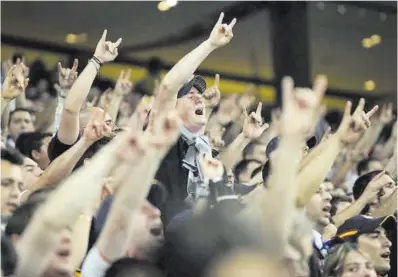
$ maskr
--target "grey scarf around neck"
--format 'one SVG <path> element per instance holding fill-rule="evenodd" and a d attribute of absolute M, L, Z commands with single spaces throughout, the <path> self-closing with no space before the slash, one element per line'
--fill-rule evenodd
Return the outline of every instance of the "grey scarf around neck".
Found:
<path fill-rule="evenodd" d="M 183 167 L 189 170 L 187 186 L 188 199 L 186 199 L 188 203 L 194 201 L 199 194 L 202 196 L 209 194 L 209 190 L 207 185 L 205 185 L 203 181 L 204 179 L 202 171 L 200 167 L 198 158 L 201 153 L 211 153 L 211 147 L 207 136 L 203 135 L 198 135 L 191 132 L 182 126 L 181 129 L 181 135 L 184 141 L 188 144 L 188 148 L 183 161 Z"/>

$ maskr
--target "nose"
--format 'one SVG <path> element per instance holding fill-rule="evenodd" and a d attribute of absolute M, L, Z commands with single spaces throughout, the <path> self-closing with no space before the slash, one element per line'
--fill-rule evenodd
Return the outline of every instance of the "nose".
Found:
<path fill-rule="evenodd" d="M 364 277 L 369 277 L 376 276 L 375 272 L 374 274 L 374 269 L 372 269 L 364 268 L 360 274 L 359 276 Z"/>
<path fill-rule="evenodd" d="M 392 245 L 391 241 L 388 238 L 384 233 L 381 237 L 382 242 L 382 246 L 389 249 Z"/>
<path fill-rule="evenodd" d="M 323 196 L 324 200 L 329 201 L 333 200 L 332 199 L 331 193 L 329 191 L 325 191 Z"/>

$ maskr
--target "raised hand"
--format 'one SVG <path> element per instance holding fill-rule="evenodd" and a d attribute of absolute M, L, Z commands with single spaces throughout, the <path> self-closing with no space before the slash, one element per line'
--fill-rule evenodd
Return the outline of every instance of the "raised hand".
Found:
<path fill-rule="evenodd" d="M 317 77 L 312 90 L 308 88 L 294 88 L 294 83 L 292 78 L 288 77 L 283 78 L 282 83 L 283 109 L 281 120 L 281 132 L 285 134 L 290 134 L 299 135 L 304 137 L 308 135 L 308 133 L 313 131 L 314 125 L 314 119 L 318 114 L 321 102 L 326 91 L 327 87 L 327 77 L 322 75 Z"/>
<path fill-rule="evenodd" d="M 249 139 L 256 139 L 261 136 L 264 131 L 268 128 L 269 128 L 269 124 L 265 123 L 263 124 L 262 116 L 261 115 L 262 108 L 262 104 L 263 103 L 259 102 L 256 112 L 252 112 L 249 116 L 246 110 L 244 112 L 245 117 L 243 127 L 243 131 L 242 131 L 245 137 Z"/>
<path fill-rule="evenodd" d="M 205 100 L 205 104 L 207 108 L 212 108 L 216 107 L 219 103 L 221 98 L 221 94 L 219 88 L 219 82 L 220 78 L 219 74 L 216 74 L 215 76 L 215 80 L 214 85 L 208 88 L 203 94 L 203 96 Z"/>
<path fill-rule="evenodd" d="M 370 127 L 371 124 L 369 120 L 371 116 L 375 114 L 378 109 L 377 105 L 373 107 L 370 111 L 366 113 L 364 112 L 365 100 L 362 98 L 353 114 L 351 116 L 351 106 L 352 106 L 351 102 L 347 102 L 345 108 L 343 118 L 337 131 L 341 141 L 345 144 L 352 144 L 357 142 L 361 137 L 366 129 Z"/>
<path fill-rule="evenodd" d="M 122 41 L 122 38 L 119 38 L 116 42 L 106 41 L 107 32 L 106 28 L 103 33 L 101 38 L 98 43 L 95 51 L 94 56 L 98 59 L 103 63 L 107 62 L 112 61 L 117 57 L 118 53 L 118 48 Z"/>
<path fill-rule="evenodd" d="M 74 59 L 73 65 L 71 69 L 67 68 L 63 68 L 61 63 L 59 61 L 57 65 L 58 69 L 58 79 L 59 85 L 61 89 L 70 89 L 75 81 L 76 81 L 78 75 L 77 71 L 78 67 L 78 59 Z"/>
<path fill-rule="evenodd" d="M 201 167 L 204 177 L 209 180 L 214 180 L 222 178 L 224 174 L 224 167 L 222 163 L 218 160 L 211 157 L 211 154 L 207 153 L 202 153 L 204 154 L 199 155 L 199 166 Z"/>
<path fill-rule="evenodd" d="M 240 96 L 238 101 L 237 102 L 237 103 L 241 109 L 243 111 L 253 105 L 256 99 L 256 98 L 254 95 L 255 89 L 257 88 L 253 85 L 250 85 L 243 94 L 243 95 Z"/>
<path fill-rule="evenodd" d="M 158 149 L 165 149 L 173 145 L 177 140 L 180 134 L 181 119 L 175 111 L 171 112 L 164 116 L 157 117 L 155 111 L 151 111 L 150 119 L 149 120 L 147 132 L 148 136 L 149 145 Z"/>
<path fill-rule="evenodd" d="M 100 95 L 99 100 L 98 107 L 105 109 L 105 107 L 109 106 L 112 100 L 113 96 L 113 90 L 112 88 L 108 88 Z"/>
<path fill-rule="evenodd" d="M 391 122 L 394 118 L 393 111 L 393 107 L 392 103 L 388 103 L 388 104 L 383 105 L 379 118 L 380 123 L 385 124 L 387 124 Z"/>
<path fill-rule="evenodd" d="M 105 119 L 106 114 L 106 110 L 101 110 L 95 109 L 93 112 L 89 122 L 85 128 L 83 132 L 83 137 L 87 142 L 92 143 L 96 142 L 97 141 L 105 136 L 110 137 L 112 133 L 112 131 L 111 127 L 106 124 Z"/>
<path fill-rule="evenodd" d="M 5 100 L 11 100 L 17 97 L 23 93 L 29 82 L 29 78 L 25 78 L 25 71 L 23 63 L 18 59 L 17 63 L 11 67 L 7 73 L 6 77 L 3 84 L 2 91 L 2 98 Z"/>
<path fill-rule="evenodd" d="M 361 197 L 365 199 L 367 204 L 368 204 L 372 203 L 378 199 L 378 195 L 380 191 L 386 184 L 386 179 L 388 183 L 388 178 L 383 178 L 384 175 L 385 177 L 385 171 L 382 171 L 374 177 L 371 181 L 366 187 Z"/>
<path fill-rule="evenodd" d="M 218 111 L 216 115 L 218 123 L 222 125 L 225 125 L 234 120 L 239 116 L 241 111 L 239 109 L 236 103 L 237 103 L 237 95 L 235 94 L 225 99 L 221 100 L 221 102 Z"/>
<path fill-rule="evenodd" d="M 233 19 L 229 25 L 225 24 L 222 23 L 224 17 L 224 13 L 221 13 L 220 16 L 211 33 L 208 40 L 211 44 L 214 47 L 218 48 L 223 46 L 227 44 L 232 40 L 233 34 L 232 30 L 234 26 L 236 23 L 236 18 Z"/>
<path fill-rule="evenodd" d="M 126 95 L 131 91 L 133 84 L 130 80 L 131 76 L 131 69 L 129 69 L 125 72 L 126 71 L 122 70 L 118 79 L 115 86 L 114 93 L 115 91 L 116 96 L 120 96 L 122 97 Z"/>

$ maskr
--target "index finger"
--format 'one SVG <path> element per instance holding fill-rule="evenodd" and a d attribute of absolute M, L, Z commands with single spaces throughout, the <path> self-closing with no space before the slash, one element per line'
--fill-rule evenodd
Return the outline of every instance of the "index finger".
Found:
<path fill-rule="evenodd" d="M 63 68 L 62 69 L 62 65 L 61 62 L 58 62 L 57 64 L 57 68 L 60 73 L 61 73 Z"/>
<path fill-rule="evenodd" d="M 219 87 L 220 76 L 221 75 L 217 74 L 215 76 L 215 81 L 214 86 Z"/>
<path fill-rule="evenodd" d="M 257 115 L 261 115 L 262 109 L 262 102 L 259 102 L 257 108 L 256 113 Z"/>
<path fill-rule="evenodd" d="M 76 70 L 77 72 L 78 66 L 78 59 L 74 59 L 73 65 L 71 70 L 75 72 Z"/>
<path fill-rule="evenodd" d="M 125 76 L 124 77 L 125 80 L 130 80 L 131 76 L 131 69 L 128 69 L 126 72 Z"/>
<path fill-rule="evenodd" d="M 217 22 L 217 24 L 220 24 L 221 26 L 224 17 L 224 13 L 222 11 Z"/>
<path fill-rule="evenodd" d="M 292 78 L 288 76 L 282 79 L 282 93 L 283 105 L 285 105 L 289 102 L 290 102 L 293 96 L 294 86 L 294 82 Z"/>
<path fill-rule="evenodd" d="M 315 92 L 318 97 L 318 99 L 321 99 L 325 93 L 327 88 L 327 79 L 325 75 L 320 75 L 316 77 L 315 82 L 313 87 L 313 91 Z"/>
<path fill-rule="evenodd" d="M 366 117 L 369 118 L 374 115 L 377 111 L 379 107 L 380 106 L 376 105 L 367 113 L 366 112 Z"/>
<path fill-rule="evenodd" d="M 237 21 L 235 17 L 228 26 L 232 29 L 236 23 Z"/>
<path fill-rule="evenodd" d="M 106 40 L 107 33 L 107 29 L 106 28 L 103 32 L 101 39 L 101 41 L 105 42 Z"/>

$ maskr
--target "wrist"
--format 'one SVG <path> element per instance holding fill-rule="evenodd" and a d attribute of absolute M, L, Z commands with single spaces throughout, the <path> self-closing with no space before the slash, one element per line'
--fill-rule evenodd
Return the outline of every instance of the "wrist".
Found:
<path fill-rule="evenodd" d="M 213 51 L 219 47 L 215 44 L 213 43 L 212 43 L 210 39 L 207 39 L 203 44 L 209 49 L 207 50 Z"/>
<path fill-rule="evenodd" d="M 5 97 L 1 96 L 1 101 L 7 104 L 8 103 L 13 99 L 7 98 L 3 98 Z"/>
<path fill-rule="evenodd" d="M 80 144 L 82 148 L 87 149 L 95 142 L 90 140 L 89 140 L 83 136 L 82 136 L 80 140 L 79 139 L 79 144 Z"/>
<path fill-rule="evenodd" d="M 97 63 L 99 64 L 97 65 L 101 65 L 99 66 L 103 65 L 104 62 L 101 58 L 97 57 L 99 56 L 94 54 L 91 59 Z"/>

